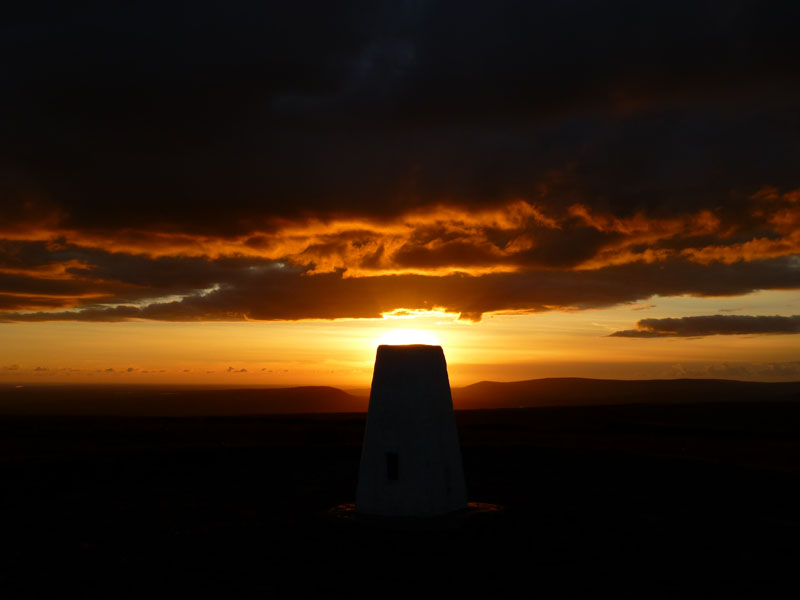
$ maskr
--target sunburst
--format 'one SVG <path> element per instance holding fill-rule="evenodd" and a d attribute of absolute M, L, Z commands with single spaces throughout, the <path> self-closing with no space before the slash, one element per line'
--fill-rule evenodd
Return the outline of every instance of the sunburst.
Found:
<path fill-rule="evenodd" d="M 394 329 L 384 333 L 377 341 L 377 345 L 409 345 L 413 344 L 440 345 L 438 338 L 429 331 L 417 329 Z"/>

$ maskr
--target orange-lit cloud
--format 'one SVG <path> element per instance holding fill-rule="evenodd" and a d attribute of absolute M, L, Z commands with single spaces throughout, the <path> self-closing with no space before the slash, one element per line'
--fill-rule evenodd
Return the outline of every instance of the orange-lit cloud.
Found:
<path fill-rule="evenodd" d="M 712 262 L 732 263 L 800 254 L 800 190 L 794 190 L 782 194 L 773 188 L 762 188 L 750 198 L 756 202 L 750 213 L 754 221 L 761 221 L 767 226 L 769 235 L 756 236 L 743 242 L 724 244 L 711 244 L 706 246 L 685 248 L 682 253 L 691 260 L 705 264 Z"/>
<path fill-rule="evenodd" d="M 739 224 L 725 221 L 708 209 L 671 217 L 649 216 L 641 212 L 625 218 L 595 211 L 585 204 L 575 203 L 562 212 L 546 210 L 532 202 L 516 200 L 495 208 L 478 211 L 443 205 L 407 213 L 391 219 L 273 219 L 266 227 L 235 236 L 204 235 L 180 232 L 121 229 L 106 232 L 37 226 L 4 235 L 6 240 L 46 242 L 51 249 L 70 246 L 101 249 L 108 252 L 160 257 L 246 257 L 286 262 L 322 273 L 344 268 L 348 276 L 396 273 L 442 273 L 453 270 L 482 273 L 536 266 L 591 268 L 635 262 L 657 262 L 679 252 L 690 259 L 705 262 L 712 260 L 753 260 L 797 253 L 800 207 L 791 199 L 798 197 L 795 191 L 783 195 L 784 201 L 777 204 L 769 193 L 759 192 L 752 197 L 756 203 L 752 218 L 760 219 L 773 231 L 771 237 L 755 236 L 743 242 L 730 237 Z M 709 237 L 727 241 L 721 244 L 706 244 Z M 9 267 L 0 266 L 0 272 L 8 272 Z"/>
<path fill-rule="evenodd" d="M 0 273 L 4 274 L 21 276 L 42 279 L 62 280 L 75 279 L 75 275 L 70 271 L 90 268 L 89 264 L 83 261 L 73 259 L 65 261 L 55 262 L 32 266 L 26 266 L 0 265 Z"/>
<path fill-rule="evenodd" d="M 60 227 L 58 214 L 0 239 L 0 304 L 8 320 L 84 319 L 119 320 L 134 318 L 189 320 L 372 317 L 397 309 L 424 310 L 443 308 L 473 320 L 490 311 L 531 311 L 595 306 L 642 300 L 656 294 L 737 294 L 759 289 L 786 289 L 800 286 L 795 259 L 800 250 L 800 193 L 764 188 L 751 196 L 746 220 L 707 209 L 671 216 L 649 215 L 641 211 L 621 217 L 573 202 L 563 210 L 520 199 L 480 210 L 444 204 L 391 217 L 273 219 L 262 228 L 231 236 L 145 230 L 74 230 Z M 50 311 L 71 308 L 64 313 L 18 314 L 22 311 Z"/>
<path fill-rule="evenodd" d="M 359 318 L 375 318 L 399 308 L 410 310 L 440 310 L 460 314 L 462 319 L 479 320 L 484 313 L 511 311 L 523 312 L 604 307 L 644 300 L 654 295 L 670 296 L 686 294 L 719 296 L 744 294 L 756 289 L 792 289 L 798 286 L 795 264 L 785 258 L 734 265 L 719 264 L 708 266 L 674 259 L 655 269 L 646 264 L 636 263 L 593 270 L 563 270 L 545 269 L 489 274 L 479 276 L 457 273 L 444 276 L 416 275 L 386 275 L 367 277 L 344 277 L 343 272 L 313 274 L 294 268 L 276 266 L 254 270 L 245 263 L 224 271 L 226 282 L 213 288 L 183 294 L 177 298 L 125 301 L 122 295 L 110 306 L 96 303 L 88 304 L 81 310 L 29 313 L 6 313 L 3 318 L 10 321 L 83 320 L 96 321 L 122 321 L 132 319 L 147 319 L 185 321 L 218 320 L 281 320 Z M 209 264 L 211 277 L 219 277 L 218 265 Z M 162 293 L 176 288 L 162 284 Z M 203 265 L 186 263 L 188 269 Z M 191 279 L 185 279 L 184 287 L 189 287 Z"/>

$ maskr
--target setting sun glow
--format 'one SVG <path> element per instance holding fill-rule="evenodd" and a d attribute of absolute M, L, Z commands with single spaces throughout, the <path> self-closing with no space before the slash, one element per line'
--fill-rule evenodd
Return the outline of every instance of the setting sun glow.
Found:
<path fill-rule="evenodd" d="M 383 334 L 377 341 L 377 345 L 405 345 L 414 344 L 437 345 L 441 345 L 439 341 L 435 335 L 428 331 L 415 329 L 394 329 Z"/>

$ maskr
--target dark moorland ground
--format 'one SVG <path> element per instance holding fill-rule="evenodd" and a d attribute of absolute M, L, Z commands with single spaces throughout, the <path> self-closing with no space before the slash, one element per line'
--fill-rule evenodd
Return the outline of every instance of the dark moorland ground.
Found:
<path fill-rule="evenodd" d="M 354 498 L 364 414 L 197 417 L 0 416 L 0 598 L 57 597 L 150 598 L 164 595 L 238 597 L 415 597 L 430 589 L 436 597 L 628 596 L 642 598 L 679 597 L 794 597 L 800 560 L 800 402 L 759 401 L 457 411 L 457 415 L 470 500 L 502 504 L 506 511 L 446 527 L 368 527 L 324 517 L 327 509 Z"/>

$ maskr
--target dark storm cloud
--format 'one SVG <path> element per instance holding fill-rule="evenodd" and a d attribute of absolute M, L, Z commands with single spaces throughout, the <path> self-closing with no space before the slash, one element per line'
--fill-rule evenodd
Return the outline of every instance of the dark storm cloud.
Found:
<path fill-rule="evenodd" d="M 161 295 L 184 293 L 206 289 L 240 271 L 250 272 L 269 267 L 264 261 L 248 258 L 221 258 L 212 262 L 200 257 L 171 256 L 151 257 L 140 254 L 129 254 L 66 244 L 54 246 L 40 242 L 0 242 L 0 289 L 20 296 L 40 294 L 75 296 L 99 294 L 115 299 L 123 298 L 129 301 Z"/>
<path fill-rule="evenodd" d="M 793 334 L 800 333 L 800 315 L 788 316 L 711 315 L 713 316 L 697 316 L 676 318 L 644 319 L 637 322 L 635 330 L 618 331 L 612 334 L 613 337 L 636 337 L 640 338 L 661 337 L 696 337 L 712 335 L 780 334 Z"/>
<path fill-rule="evenodd" d="M 7 313 L 1 317 L 8 322 L 66 320 L 105 321 L 109 322 L 133 319 L 149 319 L 175 321 L 226 320 L 286 320 L 352 318 L 376 318 L 397 308 L 414 309 L 443 309 L 461 314 L 464 319 L 479 320 L 484 313 L 503 311 L 543 311 L 559 308 L 586 309 L 638 301 L 656 294 L 664 296 L 684 294 L 718 296 L 744 294 L 756 289 L 783 289 L 797 287 L 797 265 L 787 258 L 747 263 L 706 266 L 675 260 L 655 270 L 644 264 L 632 264 L 589 271 L 536 270 L 475 276 L 457 273 L 445 276 L 395 275 L 346 278 L 339 272 L 311 275 L 301 269 L 273 267 L 257 273 L 248 269 L 231 273 L 227 282 L 213 290 L 190 294 L 178 300 L 156 301 L 139 305 L 91 306 L 78 310 L 30 313 Z"/>
<path fill-rule="evenodd" d="M 558 193 L 547 201 L 555 205 L 577 198 L 620 213 L 643 209 L 669 212 L 678 207 L 732 204 L 731 189 L 749 193 L 762 184 L 797 187 L 793 168 L 800 157 L 797 114 L 799 40 L 793 31 L 800 9 L 790 3 L 748 2 L 325 2 L 255 3 L 230 1 L 183 3 L 143 2 L 121 5 L 105 2 L 21 4 L 5 13 L 2 26 L 4 87 L 0 165 L 7 197 L 13 205 L 35 200 L 64 215 L 71 228 L 164 228 L 221 233 L 248 231 L 275 214 L 394 214 L 439 201 L 484 205 L 515 196 L 530 197 L 543 181 Z"/>

